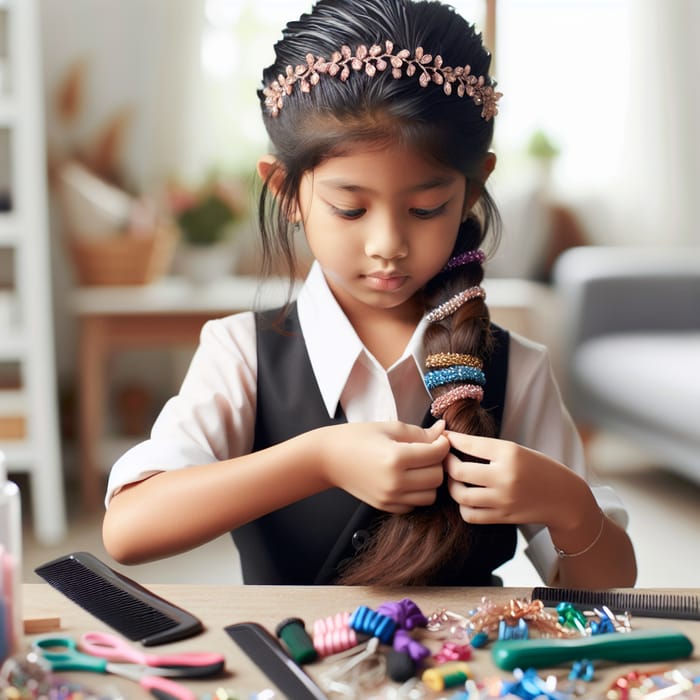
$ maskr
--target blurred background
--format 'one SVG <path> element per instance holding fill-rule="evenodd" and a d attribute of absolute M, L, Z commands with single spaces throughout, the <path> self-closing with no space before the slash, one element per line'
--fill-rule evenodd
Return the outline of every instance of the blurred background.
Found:
<path fill-rule="evenodd" d="M 105 477 L 114 457 L 144 436 L 163 402 L 178 388 L 204 319 L 276 300 L 279 290 L 258 288 L 254 209 L 254 162 L 268 149 L 256 95 L 262 68 L 270 63 L 283 24 L 312 6 L 302 0 L 0 0 L 0 447 L 25 499 L 25 578 L 31 581 L 33 565 L 81 547 L 103 556 L 98 534 Z M 565 280 L 555 269 L 563 252 L 575 248 L 616 248 L 658 256 L 659 248 L 678 251 L 686 275 L 698 277 L 700 149 L 695 127 L 700 121 L 700 3 L 689 0 L 456 0 L 450 4 L 478 26 L 493 54 L 492 72 L 502 92 L 494 146 L 499 161 L 490 185 L 505 222 L 501 244 L 487 264 L 489 300 L 496 320 L 549 346 L 564 393 L 577 408 L 582 400 L 571 373 L 574 350 L 570 282 L 581 268 L 568 266 Z M 685 379 L 696 376 L 699 354 L 689 351 L 682 372 L 688 396 L 681 402 L 692 446 L 674 463 L 611 420 L 598 425 L 584 409 L 575 408 L 594 471 L 615 487 L 630 508 L 632 533 L 639 548 L 641 585 L 700 585 L 699 575 L 685 566 L 680 552 L 697 543 L 700 458 L 693 441 L 699 440 L 700 388 Z M 146 581 L 229 579 L 233 545 L 224 539 L 190 556 L 128 571 Z M 515 565 L 505 573 L 506 585 L 537 584 L 533 570 Z M 664 413 L 664 406 L 645 383 L 646 400 Z M 682 292 L 696 305 L 699 289 L 694 282 Z M 694 316 L 682 333 L 700 332 L 700 320 Z M 669 541 L 676 543 L 678 555 L 668 553 Z M 673 306 L 658 314 L 673 319 Z M 678 276 L 670 261 L 665 275 Z M 649 422 L 638 433 L 650 434 Z"/>

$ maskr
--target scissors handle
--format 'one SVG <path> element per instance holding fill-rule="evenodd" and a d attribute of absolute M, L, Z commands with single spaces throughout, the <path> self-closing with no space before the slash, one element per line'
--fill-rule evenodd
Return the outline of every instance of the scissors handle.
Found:
<path fill-rule="evenodd" d="M 42 656 L 48 661 L 52 669 L 58 671 L 85 671 L 101 673 L 107 673 L 107 660 L 82 653 L 77 650 L 75 643 L 70 637 L 44 637 L 35 641 L 34 645 Z"/>
<path fill-rule="evenodd" d="M 111 661 L 120 662 L 126 661 L 156 667 L 191 667 L 202 668 L 202 674 L 209 667 L 213 674 L 217 667 L 223 667 L 225 659 L 222 654 L 203 652 L 195 652 L 164 654 L 146 654 L 124 642 L 121 638 L 111 634 L 102 632 L 88 632 L 81 637 L 80 644 L 81 649 L 89 654 L 102 657 Z"/>
<path fill-rule="evenodd" d="M 149 691 L 152 695 L 160 700 L 197 700 L 197 695 L 182 685 L 178 683 L 163 677 L 153 676 L 145 676 L 139 682 L 140 685 Z"/>

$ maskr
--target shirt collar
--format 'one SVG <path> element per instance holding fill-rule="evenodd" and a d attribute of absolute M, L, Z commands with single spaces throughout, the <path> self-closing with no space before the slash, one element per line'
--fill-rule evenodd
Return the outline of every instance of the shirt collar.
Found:
<path fill-rule="evenodd" d="M 318 262 L 314 262 L 297 298 L 297 306 L 300 325 L 313 371 L 324 403 L 330 417 L 335 415 L 342 393 L 349 379 L 355 364 L 363 353 L 371 357 L 333 295 Z M 419 373 L 424 362 L 423 336 L 427 323 L 424 318 L 418 325 L 401 357 L 394 366 L 398 366 L 411 357 Z"/>
<path fill-rule="evenodd" d="M 329 288 L 319 264 L 314 262 L 298 297 L 297 305 L 300 324 L 313 370 L 325 405 L 330 417 L 334 416 L 342 393 L 355 363 L 363 350 L 363 345 Z"/>

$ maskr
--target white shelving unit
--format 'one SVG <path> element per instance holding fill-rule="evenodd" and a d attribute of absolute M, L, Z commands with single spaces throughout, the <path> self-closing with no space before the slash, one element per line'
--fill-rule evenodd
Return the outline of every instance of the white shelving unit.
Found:
<path fill-rule="evenodd" d="M 60 541 L 66 533 L 64 491 L 58 421 L 50 262 L 42 74 L 40 55 L 40 27 L 37 0 L 0 0 L 0 276 L 0 306 L 0 374 L 0 429 L 0 449 L 6 454 L 9 473 L 28 473 L 35 538 L 42 543 L 50 544 Z M 8 385 L 7 376 L 16 377 L 17 386 Z"/>

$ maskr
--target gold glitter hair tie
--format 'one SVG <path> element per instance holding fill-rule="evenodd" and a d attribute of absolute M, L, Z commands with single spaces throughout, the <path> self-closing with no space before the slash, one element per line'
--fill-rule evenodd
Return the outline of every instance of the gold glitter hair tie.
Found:
<path fill-rule="evenodd" d="M 340 50 L 333 52 L 330 59 L 308 53 L 305 58 L 306 62 L 295 66 L 288 65 L 284 74 L 279 74 L 276 80 L 267 85 L 263 90 L 266 108 L 272 117 L 277 117 L 284 106 L 284 98 L 292 93 L 296 87 L 306 94 L 319 83 L 321 74 L 338 78 L 343 82 L 347 81 L 353 71 L 362 71 L 370 78 L 380 73 L 389 70 L 394 80 L 418 75 L 418 83 L 423 89 L 432 83 L 441 86 L 444 94 L 470 98 L 474 104 L 482 107 L 481 116 L 486 122 L 498 114 L 497 102 L 503 96 L 487 83 L 488 77 L 472 75 L 470 65 L 452 67 L 444 65 L 442 57 L 425 52 L 422 46 L 417 47 L 411 56 L 409 49 L 402 49 L 394 53 L 394 43 L 388 40 L 383 45 L 358 46 L 354 54 L 349 46 L 343 45 Z"/>
<path fill-rule="evenodd" d="M 479 369 L 483 369 L 483 362 L 479 358 L 469 354 L 451 353 L 435 353 L 427 356 L 425 362 L 426 369 L 430 369 L 458 365 L 470 366 Z"/>
<path fill-rule="evenodd" d="M 428 322 L 433 323 L 442 320 L 455 312 L 468 301 L 479 298 L 485 299 L 486 293 L 482 287 L 478 286 L 474 286 L 456 294 L 451 298 L 428 313 L 426 317 Z"/>

